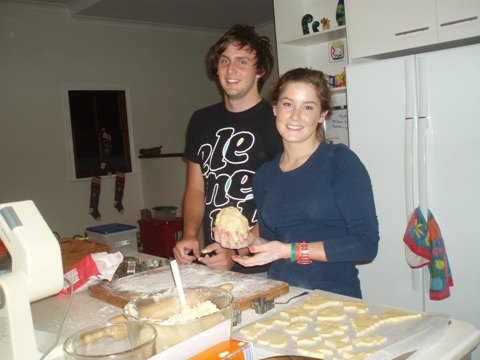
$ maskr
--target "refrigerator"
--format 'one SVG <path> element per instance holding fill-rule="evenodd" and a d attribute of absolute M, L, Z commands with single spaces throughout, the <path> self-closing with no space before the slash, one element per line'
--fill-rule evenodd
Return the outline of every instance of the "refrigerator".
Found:
<path fill-rule="evenodd" d="M 379 252 L 375 260 L 369 264 L 359 265 L 359 269 L 363 296 L 366 301 L 421 311 L 447 313 L 454 319 L 465 320 L 480 329 L 480 44 L 408 56 L 347 65 L 347 98 L 350 148 L 357 154 L 365 165 L 371 178 L 380 230 Z M 407 226 L 407 221 L 416 207 L 420 207 L 423 213 L 429 209 L 439 225 L 449 262 L 454 284 L 447 299 L 434 301 L 429 298 L 429 267 L 413 269 L 407 264 L 403 236 Z M 480 359 L 480 350 L 475 350 L 474 359 Z"/>

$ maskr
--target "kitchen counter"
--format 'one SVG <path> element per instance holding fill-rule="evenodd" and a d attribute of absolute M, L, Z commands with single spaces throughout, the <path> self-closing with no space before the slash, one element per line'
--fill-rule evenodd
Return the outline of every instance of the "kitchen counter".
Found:
<path fill-rule="evenodd" d="M 441 359 L 445 360 L 462 359 L 468 359 L 471 351 L 480 344 L 480 331 L 467 322 L 452 319 L 446 331 L 438 341 L 432 345 L 424 348 L 411 355 L 408 359 L 415 360 L 422 360 Z M 69 311 L 63 326 L 60 342 L 73 333 L 87 326 L 105 323 L 109 318 L 122 313 L 122 309 L 89 296 L 87 291 L 74 294 Z M 69 300 L 68 296 L 51 297 L 32 304 L 32 314 L 40 350 L 44 352 L 55 338 Z M 242 312 L 242 321 L 240 325 L 235 327 L 234 330 L 263 317 L 271 316 L 272 310 L 262 315 L 258 315 L 250 309 Z M 255 359 L 259 359 L 280 354 L 262 348 L 254 347 Z M 305 290 L 291 286 L 289 294 L 275 299 L 279 301 L 285 300 Z M 61 344 L 46 358 L 51 360 L 63 358 Z M 276 305 L 273 311 L 282 309 L 288 305 Z M 321 292 L 328 296 L 336 297 L 335 294 Z M 303 301 L 306 297 L 302 297 L 293 301 Z"/>

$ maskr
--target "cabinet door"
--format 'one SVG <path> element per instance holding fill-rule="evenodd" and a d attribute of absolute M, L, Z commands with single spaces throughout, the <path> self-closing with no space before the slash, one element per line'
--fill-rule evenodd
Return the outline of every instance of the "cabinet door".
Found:
<path fill-rule="evenodd" d="M 346 14 L 347 36 L 349 44 L 350 58 L 352 59 L 377 55 L 437 43 L 436 16 L 435 0 L 346 0 Z"/>
<path fill-rule="evenodd" d="M 437 0 L 439 35 L 439 41 L 441 42 L 467 38 L 480 35 L 480 0 Z"/>

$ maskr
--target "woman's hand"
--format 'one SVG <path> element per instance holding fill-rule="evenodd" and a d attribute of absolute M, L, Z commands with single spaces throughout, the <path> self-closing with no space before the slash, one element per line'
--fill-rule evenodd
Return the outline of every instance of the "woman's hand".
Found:
<path fill-rule="evenodd" d="M 215 241 L 225 248 L 232 249 L 238 249 L 245 248 L 255 243 L 258 237 L 254 235 L 250 232 L 246 238 L 242 236 L 240 232 L 236 232 L 236 234 L 232 234 L 231 232 L 220 229 L 215 225 L 212 230 L 213 230 L 214 236 Z"/>
<path fill-rule="evenodd" d="M 251 256 L 245 256 L 235 255 L 231 259 L 243 266 L 248 267 L 267 264 L 279 259 L 286 258 L 290 258 L 291 252 L 291 245 L 283 243 L 279 241 L 267 241 L 262 244 L 258 245 L 253 245 L 249 247 L 249 252 L 255 255 Z"/>

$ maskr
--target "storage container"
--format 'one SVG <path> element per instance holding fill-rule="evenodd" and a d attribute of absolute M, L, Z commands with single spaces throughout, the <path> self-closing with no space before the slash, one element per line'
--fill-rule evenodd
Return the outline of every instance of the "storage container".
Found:
<path fill-rule="evenodd" d="M 177 207 L 175 206 L 158 206 L 153 208 L 153 212 L 155 220 L 166 221 L 171 221 L 176 219 L 176 215 Z"/>
<path fill-rule="evenodd" d="M 116 223 L 101 225 L 87 228 L 86 230 L 89 240 L 99 243 L 107 244 L 111 246 L 113 251 L 120 251 L 125 256 L 137 251 L 137 227 L 135 226 Z"/>

